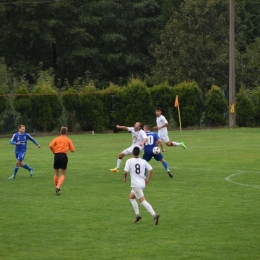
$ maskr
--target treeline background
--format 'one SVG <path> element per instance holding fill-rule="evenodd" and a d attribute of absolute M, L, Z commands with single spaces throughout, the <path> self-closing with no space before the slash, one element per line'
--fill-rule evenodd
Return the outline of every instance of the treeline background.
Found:
<path fill-rule="evenodd" d="M 145 89 L 148 100 L 142 100 L 142 111 L 149 107 L 149 115 L 154 116 L 154 109 L 156 105 L 162 106 L 166 115 L 171 119 L 174 127 L 178 127 L 178 119 L 172 105 L 176 94 L 183 96 L 180 100 L 184 127 L 226 125 L 228 113 L 227 101 L 229 69 L 229 0 L 144 0 L 101 0 L 75 1 L 69 0 L 51 1 L 0 1 L 0 87 L 2 92 L 0 107 L 1 116 L 0 127 L 2 133 L 13 131 L 20 122 L 27 123 L 30 131 L 51 131 L 62 124 L 70 124 L 73 130 L 110 129 L 117 123 L 126 125 L 138 120 L 150 122 L 155 118 L 147 118 L 147 112 L 142 115 L 141 107 L 129 104 L 138 102 L 138 90 L 132 85 Z M 235 0 L 236 61 L 237 125 L 259 126 L 259 99 L 258 91 L 260 76 L 259 72 L 260 66 L 260 2 L 256 0 Z M 46 121 L 51 124 L 44 126 L 36 121 L 40 114 L 39 95 L 34 95 L 37 91 L 41 93 L 53 91 L 53 95 L 45 94 L 46 99 L 43 103 L 47 108 L 47 100 L 57 97 L 57 105 L 61 104 L 61 109 L 52 105 L 50 109 L 54 114 Z M 83 116 L 74 110 L 74 115 L 69 113 L 63 100 L 66 96 L 79 98 L 77 102 L 89 123 L 83 123 Z M 218 121 L 209 110 L 209 96 L 216 92 L 221 94 L 220 99 L 222 103 L 213 105 L 218 108 Z M 94 108 L 86 103 L 96 104 L 94 96 L 107 97 L 107 102 L 100 98 L 103 108 L 110 113 L 103 117 L 101 107 Z M 156 99 L 153 95 L 154 89 L 166 86 L 168 99 L 157 101 L 164 93 L 156 93 Z M 124 100 L 120 95 L 130 86 L 134 91 Z M 192 111 L 186 113 L 191 107 L 185 100 L 189 98 L 194 100 L 194 95 L 196 101 Z M 185 97 L 182 95 L 195 86 L 193 95 Z M 115 111 L 125 108 L 125 114 L 121 118 Z M 183 92 L 176 93 L 181 84 Z M 133 112 L 137 113 L 135 117 L 127 116 Z M 73 95 L 64 94 L 68 91 L 75 92 Z M 196 112 L 195 120 L 187 120 L 193 116 Z M 114 108 L 114 100 L 117 100 L 117 108 Z M 102 118 L 103 122 L 93 122 Z M 19 106 L 15 103 L 20 98 Z M 86 94 L 89 90 L 93 95 Z M 83 96 L 87 99 L 83 103 Z M 28 105 L 21 105 L 22 101 Z"/>

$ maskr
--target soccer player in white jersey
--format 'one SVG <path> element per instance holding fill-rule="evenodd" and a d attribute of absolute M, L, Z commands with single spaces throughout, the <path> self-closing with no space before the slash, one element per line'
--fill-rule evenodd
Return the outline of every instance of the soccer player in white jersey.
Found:
<path fill-rule="evenodd" d="M 120 153 L 118 156 L 116 168 L 110 169 L 111 172 L 119 172 L 119 169 L 122 162 L 122 159 L 124 156 L 132 154 L 133 148 L 137 146 L 138 147 L 140 148 L 140 151 L 142 151 L 144 145 L 148 139 L 146 134 L 141 128 L 141 122 L 136 122 L 134 125 L 134 127 L 131 127 L 116 125 L 117 129 L 123 129 L 128 131 L 132 133 L 132 145 Z"/>
<path fill-rule="evenodd" d="M 124 182 L 126 182 L 128 172 L 130 172 L 131 182 L 131 187 L 132 189 L 129 195 L 129 199 L 132 205 L 136 215 L 134 222 L 138 222 L 141 218 L 139 211 L 138 203 L 137 203 L 136 199 L 140 200 L 139 201 L 153 217 L 154 219 L 154 224 L 157 225 L 159 220 L 159 215 L 155 213 L 155 212 L 152 207 L 146 200 L 144 196 L 143 190 L 145 187 L 145 185 L 149 183 L 152 174 L 152 170 L 153 170 L 151 166 L 148 162 L 143 159 L 139 158 L 140 152 L 140 148 L 138 147 L 134 147 L 133 150 L 132 155 L 133 153 L 133 158 L 127 160 L 125 165 L 124 172 Z M 147 178 L 145 173 L 147 169 L 148 172 L 147 175 Z"/>
<path fill-rule="evenodd" d="M 159 107 L 157 107 L 155 111 L 156 117 L 157 115 L 156 120 L 157 126 L 154 126 L 153 128 L 154 130 L 158 130 L 158 134 L 160 137 L 164 142 L 167 146 L 179 146 L 183 148 L 184 149 L 186 149 L 185 143 L 181 142 L 170 141 L 168 134 L 167 125 L 168 127 L 168 122 L 166 118 L 162 115 L 162 109 Z M 165 149 L 163 149 L 163 152 L 165 152 Z"/>

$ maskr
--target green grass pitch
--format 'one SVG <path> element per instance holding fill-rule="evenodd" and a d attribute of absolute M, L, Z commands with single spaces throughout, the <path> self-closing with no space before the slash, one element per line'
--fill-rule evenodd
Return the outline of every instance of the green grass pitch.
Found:
<path fill-rule="evenodd" d="M 9 144 L 10 138 L 0 138 L 0 156 L 1 160 L 0 177 L 0 260 L 84 259 L 157 260 L 169 259 L 216 260 L 255 260 L 260 258 L 260 154 L 259 129 L 239 128 L 233 129 L 199 130 L 171 131 L 169 135 L 172 141 L 183 141 L 187 147 L 186 151 L 179 147 L 167 147 L 164 156 L 175 176 L 170 179 L 161 163 L 152 160 L 151 165 L 155 168 L 151 181 L 144 191 L 146 199 L 160 216 L 159 225 L 155 226 L 151 215 L 139 204 L 142 220 L 137 223 L 133 223 L 135 215 L 128 198 L 130 190 L 130 181 L 123 183 L 123 167 L 127 157 L 124 158 L 119 174 L 108 171 L 116 166 L 117 155 L 131 144 L 131 133 L 84 135 L 73 135 L 69 136 L 73 141 L 77 152 L 69 154 L 67 176 L 62 186 L 60 197 L 55 194 L 53 182 L 53 155 L 48 146 L 54 136 L 35 137 L 43 148 L 39 149 L 29 141 L 25 162 L 34 168 L 34 175 L 30 179 L 29 172 L 21 168 L 13 182 L 6 179 L 12 175 L 15 161 L 14 146 Z"/>

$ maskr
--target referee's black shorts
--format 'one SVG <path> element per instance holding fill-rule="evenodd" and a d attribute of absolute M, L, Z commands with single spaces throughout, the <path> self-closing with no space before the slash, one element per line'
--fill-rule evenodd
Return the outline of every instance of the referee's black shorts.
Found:
<path fill-rule="evenodd" d="M 66 170 L 67 168 L 68 159 L 67 154 L 63 153 L 57 153 L 56 155 L 55 153 L 54 160 L 54 169 L 62 169 Z"/>

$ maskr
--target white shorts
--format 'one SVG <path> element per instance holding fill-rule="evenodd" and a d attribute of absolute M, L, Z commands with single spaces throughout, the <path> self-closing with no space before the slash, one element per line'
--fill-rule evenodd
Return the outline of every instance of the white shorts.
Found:
<path fill-rule="evenodd" d="M 124 153 L 126 155 L 131 155 L 134 148 L 135 147 L 139 147 L 140 149 L 140 153 L 142 150 L 144 148 L 138 145 L 131 145 L 133 146 L 129 147 L 123 151 L 121 152 Z"/>
<path fill-rule="evenodd" d="M 139 188 L 135 188 L 133 187 L 131 191 L 135 196 L 138 200 L 139 199 L 143 197 L 144 197 L 143 189 Z"/>
<path fill-rule="evenodd" d="M 170 141 L 170 140 L 168 136 L 168 134 L 159 134 L 158 132 L 158 134 L 160 138 L 161 139 L 165 142 L 163 143 L 166 143 Z"/>

